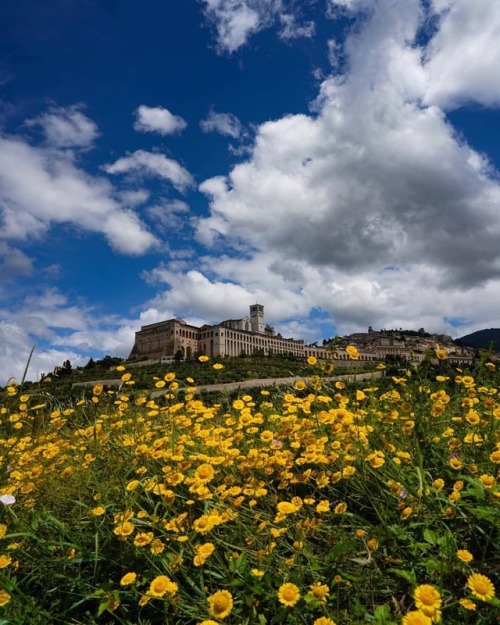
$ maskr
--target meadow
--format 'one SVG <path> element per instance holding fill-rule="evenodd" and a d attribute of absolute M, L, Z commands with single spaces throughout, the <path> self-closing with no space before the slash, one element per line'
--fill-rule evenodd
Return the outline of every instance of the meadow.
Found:
<path fill-rule="evenodd" d="M 195 380 L 169 371 L 151 380 L 149 391 L 134 389 L 134 371 L 116 367 L 123 384 L 117 392 L 98 386 L 77 401 L 59 401 L 41 390 L 10 384 L 2 395 L 0 413 L 0 624 L 147 625 L 300 625 L 430 625 L 437 623 L 491 625 L 499 622 L 500 532 L 500 420 L 499 375 L 495 364 L 483 358 L 472 372 L 449 368 L 442 353 L 439 367 L 406 371 L 361 385 L 325 381 L 332 367 L 310 359 L 304 379 L 285 389 L 264 389 L 234 397 L 199 398 Z M 220 372 L 225 366 L 203 358 L 202 366 Z M 149 392 L 160 390 L 166 394 L 152 399 Z"/>

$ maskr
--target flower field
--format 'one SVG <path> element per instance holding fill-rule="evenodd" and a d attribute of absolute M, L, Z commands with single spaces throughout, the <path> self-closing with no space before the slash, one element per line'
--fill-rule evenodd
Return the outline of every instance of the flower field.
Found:
<path fill-rule="evenodd" d="M 0 625 L 12 624 L 235 625 L 297 624 L 312 625 L 470 623 L 488 625 L 499 622 L 500 608 L 500 419 L 499 376 L 493 363 L 484 362 L 471 374 L 444 368 L 425 375 L 414 372 L 374 380 L 362 387 L 323 380 L 321 367 L 311 359 L 310 374 L 286 390 L 262 390 L 212 403 L 198 399 L 193 379 L 178 379 L 173 371 L 151 382 L 151 390 L 163 389 L 166 395 L 152 399 L 146 391 L 135 391 L 132 373 L 119 366 L 123 387 L 112 393 L 97 385 L 90 396 L 68 405 L 11 384 L 1 402 L 0 563 Z"/>

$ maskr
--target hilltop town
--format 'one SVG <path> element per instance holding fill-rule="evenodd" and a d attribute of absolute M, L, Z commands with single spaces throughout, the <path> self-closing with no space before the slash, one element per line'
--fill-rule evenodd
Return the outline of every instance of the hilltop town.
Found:
<path fill-rule="evenodd" d="M 345 347 L 352 345 L 357 348 L 359 355 L 356 362 L 363 363 L 385 361 L 388 357 L 419 365 L 429 353 L 439 349 L 445 350 L 448 361 L 453 364 L 471 364 L 474 358 L 474 349 L 456 344 L 449 335 L 429 334 L 423 328 L 418 331 L 390 330 L 375 331 L 370 326 L 367 333 L 357 333 L 326 341 L 319 347 L 317 343 L 306 345 L 302 339 L 286 338 L 265 322 L 263 304 L 250 305 L 249 315 L 239 319 L 229 319 L 213 325 L 194 326 L 179 318 L 172 319 L 144 326 L 136 333 L 134 345 L 129 356 L 129 360 L 167 362 L 177 360 L 188 360 L 197 354 L 205 354 L 210 357 L 234 357 L 242 355 L 260 355 L 265 356 L 281 354 L 307 358 L 313 356 L 321 360 L 351 361 Z"/>

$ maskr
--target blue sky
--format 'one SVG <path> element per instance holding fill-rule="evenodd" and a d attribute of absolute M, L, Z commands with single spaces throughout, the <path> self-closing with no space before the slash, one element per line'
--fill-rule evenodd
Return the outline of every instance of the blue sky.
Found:
<path fill-rule="evenodd" d="M 32 345 L 36 346 L 29 377 L 33 379 L 69 358 L 76 365 L 106 354 L 127 356 L 139 326 L 178 315 L 195 324 L 243 316 L 255 301 L 265 305 L 266 320 L 286 335 L 311 341 L 368 328 L 418 327 L 459 336 L 484 327 L 499 327 L 500 275 L 500 77 L 500 3 L 496 0 L 185 0 L 181 2 L 153 0 L 140 7 L 131 0 L 29 0 L 0 6 L 0 383 L 21 374 Z"/>

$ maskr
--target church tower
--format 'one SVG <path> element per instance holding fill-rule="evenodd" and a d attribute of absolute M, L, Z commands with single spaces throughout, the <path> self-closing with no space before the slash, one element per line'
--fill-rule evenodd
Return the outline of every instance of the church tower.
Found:
<path fill-rule="evenodd" d="M 265 333 L 264 310 L 264 306 L 257 304 L 250 306 L 250 312 L 251 328 L 253 333 L 258 333 L 263 334 Z"/>

